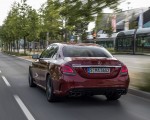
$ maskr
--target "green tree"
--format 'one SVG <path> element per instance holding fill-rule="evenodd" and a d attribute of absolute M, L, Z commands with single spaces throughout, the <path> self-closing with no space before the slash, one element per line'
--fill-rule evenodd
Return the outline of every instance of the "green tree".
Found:
<path fill-rule="evenodd" d="M 3 31 L 1 31 L 1 35 L 4 45 L 5 43 L 6 48 L 5 46 L 6 50 L 11 51 L 12 51 L 12 47 L 16 36 L 16 33 L 14 25 L 14 19 L 15 13 L 14 15 L 15 12 L 14 11 L 10 11 L 7 17 L 7 19 L 5 19 L 4 23 L 1 30 Z"/>
<path fill-rule="evenodd" d="M 64 1 L 60 3 L 62 4 L 63 8 L 60 13 L 63 17 L 65 17 L 66 22 L 66 26 L 72 26 L 72 28 L 75 27 L 76 31 L 80 31 L 81 35 L 82 33 L 83 35 L 86 30 L 89 22 L 94 21 L 95 21 L 95 15 L 99 13 L 101 13 L 104 8 L 109 7 L 113 9 L 116 9 L 118 4 L 120 3 L 120 0 L 89 0 L 84 1 L 82 0 L 64 0 Z"/>
<path fill-rule="evenodd" d="M 104 14 L 101 13 L 99 14 L 98 15 L 96 20 L 96 24 L 95 31 L 103 30 L 104 33 L 108 34 L 108 38 L 109 37 L 112 35 L 113 31 L 111 18 L 112 16 L 112 14 L 108 13 L 102 13 Z"/>
<path fill-rule="evenodd" d="M 12 6 L 12 10 L 11 8 L 10 12 L 9 16 L 8 16 L 6 21 L 10 21 L 6 23 L 5 24 L 5 25 L 11 28 L 8 34 L 11 34 L 12 40 L 12 44 L 14 48 L 15 45 L 15 41 L 17 44 L 17 50 L 19 53 L 19 48 L 18 41 L 20 37 L 20 33 L 19 35 L 20 31 L 20 27 L 19 14 L 19 4 L 15 2 L 14 3 Z"/>
<path fill-rule="evenodd" d="M 29 42 L 35 41 L 34 42 L 38 40 L 39 40 L 40 28 L 40 21 L 39 16 L 35 9 L 30 8 L 28 14 L 28 18 L 27 16 L 28 21 L 29 29 L 28 27 L 29 33 L 27 37 L 28 41 Z M 31 44 L 30 45 L 31 47 Z"/>
<path fill-rule="evenodd" d="M 31 7 L 32 6 L 30 6 L 26 4 L 26 0 L 23 0 L 21 4 L 20 5 L 19 9 L 20 15 L 19 13 L 20 21 L 20 25 L 21 29 L 20 30 L 20 34 L 24 41 L 24 54 L 26 54 L 26 39 L 29 35 L 30 31 L 29 32 L 30 29 L 28 17 Z"/>
<path fill-rule="evenodd" d="M 134 12 L 133 14 L 132 12 L 132 15 L 131 20 L 129 25 L 129 29 L 137 29 L 138 27 L 137 17 Z"/>
<path fill-rule="evenodd" d="M 18 45 L 18 41 L 22 38 L 24 39 L 24 53 L 26 53 L 26 41 L 28 40 L 29 42 L 38 40 L 40 38 L 39 37 L 45 40 L 47 35 L 47 40 L 51 40 L 60 39 L 60 33 L 63 39 L 64 34 L 65 36 L 65 41 L 67 41 L 67 38 L 69 34 L 73 34 L 77 33 L 79 35 L 85 35 L 89 22 L 94 21 L 95 21 L 95 15 L 102 12 L 103 8 L 108 7 L 113 8 L 115 9 L 118 4 L 119 4 L 120 0 L 85 0 L 87 1 L 81 0 L 47 0 L 47 2 L 41 6 L 39 13 L 26 3 L 27 0 L 22 0 L 22 3 L 14 3 L 4 23 L 0 29 L 1 31 L 0 36 L 2 41 L 5 45 L 7 50 L 12 51 L 12 45 L 13 47 L 16 42 Z M 19 48 L 17 44 L 18 53 L 19 52 Z"/>
<path fill-rule="evenodd" d="M 32 7 L 26 4 L 26 0 L 22 0 L 24 1 L 20 4 L 15 2 L 12 6 L 12 7 L 10 11 L 2 26 L 1 33 L 2 40 L 5 44 L 10 52 L 11 50 L 12 52 L 12 46 L 14 47 L 17 42 L 17 49 L 19 53 L 19 47 L 18 42 L 22 37 L 24 40 L 24 53 L 26 53 L 26 40 L 30 41 L 30 42 L 34 40 L 38 39 L 38 38 L 40 31 L 40 23 L 39 16 L 35 9 L 32 9 Z"/>
<path fill-rule="evenodd" d="M 58 36 L 57 36 L 59 32 L 61 25 L 60 17 L 59 12 L 60 14 L 60 8 L 58 6 L 57 2 L 52 0 L 47 0 L 47 2 L 41 7 L 40 11 L 41 15 L 40 14 L 41 18 L 42 24 L 41 28 L 42 26 L 42 31 L 40 32 L 45 33 L 45 36 L 46 34 L 48 38 L 47 39 L 49 43 L 51 41 L 49 40 L 53 40 L 57 39 Z"/>

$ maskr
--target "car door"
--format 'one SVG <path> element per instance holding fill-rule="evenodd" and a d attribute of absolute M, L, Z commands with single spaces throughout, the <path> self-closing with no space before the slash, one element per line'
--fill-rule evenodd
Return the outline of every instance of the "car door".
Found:
<path fill-rule="evenodd" d="M 51 45 L 47 47 L 41 54 L 39 58 L 38 68 L 39 70 L 38 76 L 39 75 L 38 83 L 42 86 L 43 86 L 42 83 L 43 74 L 46 74 L 47 70 L 48 63 L 49 57 L 49 52 L 52 46 Z"/>
<path fill-rule="evenodd" d="M 52 72 L 54 71 L 49 71 L 49 67 L 55 62 L 53 61 L 57 59 L 55 59 L 57 55 L 58 47 L 57 45 L 52 45 L 46 50 L 47 54 L 46 58 L 42 59 L 44 58 L 40 59 L 40 68 L 41 72 L 40 70 L 41 81 L 40 81 L 42 86 L 45 87 L 46 83 L 46 78 L 48 73 Z"/>
<path fill-rule="evenodd" d="M 32 63 L 32 74 L 33 78 L 36 82 L 37 84 L 40 78 L 39 73 L 40 73 L 39 64 L 39 60 L 36 60 L 36 61 Z"/>

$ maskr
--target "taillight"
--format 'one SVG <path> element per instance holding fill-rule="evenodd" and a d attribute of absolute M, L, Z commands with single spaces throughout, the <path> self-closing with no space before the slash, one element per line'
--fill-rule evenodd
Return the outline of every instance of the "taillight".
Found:
<path fill-rule="evenodd" d="M 128 70 L 126 66 L 124 64 L 121 69 L 121 73 L 123 74 L 127 74 L 128 72 Z"/>
<path fill-rule="evenodd" d="M 62 65 L 60 69 L 62 73 L 70 74 L 74 74 L 74 72 L 72 68 L 73 67 L 71 67 L 67 65 Z"/>

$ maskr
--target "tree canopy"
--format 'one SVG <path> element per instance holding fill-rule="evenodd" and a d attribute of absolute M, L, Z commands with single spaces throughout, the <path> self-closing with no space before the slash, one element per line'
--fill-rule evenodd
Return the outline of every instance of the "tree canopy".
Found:
<path fill-rule="evenodd" d="M 96 20 L 95 19 L 97 14 L 101 14 L 103 9 L 107 7 L 109 7 L 112 9 L 116 9 L 118 4 L 122 1 L 120 0 L 68 0 L 47 0 L 47 2 L 43 4 L 39 10 L 37 11 L 27 4 L 27 0 L 24 0 L 20 3 L 14 2 L 8 15 L 0 29 L 0 37 L 2 41 L 3 44 L 5 44 L 7 50 L 11 50 L 14 45 L 17 44 L 17 49 L 19 49 L 18 43 L 20 39 L 24 39 L 24 48 L 25 50 L 27 45 L 26 41 L 29 42 L 36 41 L 40 41 L 40 39 L 44 39 L 44 41 L 49 40 L 49 41 L 58 40 L 63 40 L 65 34 L 66 39 L 67 41 L 69 33 L 70 34 L 78 34 L 83 35 L 86 31 L 89 23 Z M 48 39 L 45 38 L 48 37 Z"/>

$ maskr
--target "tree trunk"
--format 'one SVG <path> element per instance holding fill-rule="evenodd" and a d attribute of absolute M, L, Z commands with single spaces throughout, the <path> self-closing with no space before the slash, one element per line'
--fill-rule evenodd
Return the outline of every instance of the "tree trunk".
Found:
<path fill-rule="evenodd" d="M 13 40 L 13 52 L 15 52 L 15 40 Z"/>
<path fill-rule="evenodd" d="M 26 37 L 24 35 L 24 54 L 26 54 Z"/>
<path fill-rule="evenodd" d="M 10 53 L 10 43 L 9 41 L 8 50 Z"/>
<path fill-rule="evenodd" d="M 10 49 L 12 54 L 12 41 L 10 44 Z"/>
<path fill-rule="evenodd" d="M 19 53 L 19 45 L 17 40 L 17 53 Z"/>

